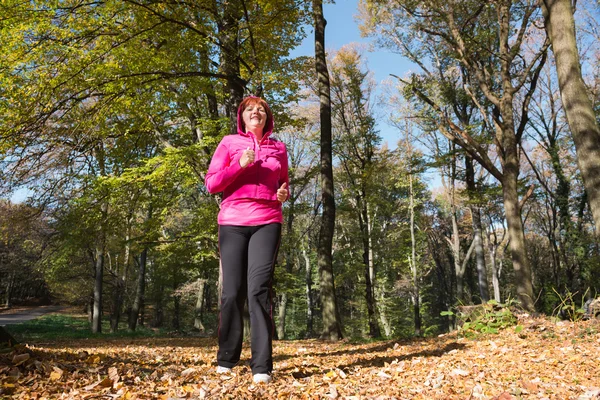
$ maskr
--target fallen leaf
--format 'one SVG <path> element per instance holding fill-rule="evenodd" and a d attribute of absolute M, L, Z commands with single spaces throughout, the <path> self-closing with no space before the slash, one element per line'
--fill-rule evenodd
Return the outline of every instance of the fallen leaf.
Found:
<path fill-rule="evenodd" d="M 117 368 L 113 367 L 110 367 L 108 370 L 108 376 L 111 381 L 115 384 L 120 380 L 120 377 Z"/>
<path fill-rule="evenodd" d="M 19 365 L 23 364 L 26 361 L 30 359 L 30 354 L 28 353 L 22 353 L 24 354 L 19 354 L 14 356 L 12 360 L 12 363 L 18 366 Z"/>
<path fill-rule="evenodd" d="M 195 373 L 196 371 L 196 369 L 194 368 L 188 368 L 181 372 L 181 376 L 184 377 L 186 377 Z"/>
<path fill-rule="evenodd" d="M 53 371 L 51 372 L 50 377 L 49 379 L 53 381 L 59 380 L 62 378 L 64 371 L 61 369 L 57 367 L 53 367 Z"/>
<path fill-rule="evenodd" d="M 451 371 L 451 375 L 458 376 L 468 376 L 469 374 L 469 372 L 465 370 L 458 368 L 456 368 Z"/>

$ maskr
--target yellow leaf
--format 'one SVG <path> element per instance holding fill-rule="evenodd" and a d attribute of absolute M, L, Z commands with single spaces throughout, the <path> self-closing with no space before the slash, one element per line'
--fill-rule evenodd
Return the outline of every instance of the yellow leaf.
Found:
<path fill-rule="evenodd" d="M 56 371 L 51 372 L 49 380 L 50 379 L 51 381 L 60 380 L 63 374 L 61 370 L 61 372 L 59 372 L 55 370 Z"/>

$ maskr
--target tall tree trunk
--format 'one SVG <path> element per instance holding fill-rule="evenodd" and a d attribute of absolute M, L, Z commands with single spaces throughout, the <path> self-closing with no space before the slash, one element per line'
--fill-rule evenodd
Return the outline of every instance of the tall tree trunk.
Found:
<path fill-rule="evenodd" d="M 580 61 L 576 40 L 575 25 L 571 0 L 542 0 L 541 4 L 545 22 L 545 26 L 552 45 L 561 96 L 567 119 L 576 147 L 578 165 L 581 172 L 595 224 L 597 234 L 600 230 L 600 162 L 600 132 L 589 93 L 582 76 Z"/>
<path fill-rule="evenodd" d="M 458 224 L 458 210 L 456 196 L 457 161 L 456 158 L 456 145 L 453 143 L 449 143 L 452 151 L 452 160 L 450 164 L 450 200 L 451 216 L 452 232 L 451 239 L 447 239 L 451 249 L 453 257 L 456 283 L 456 300 L 458 303 L 462 303 L 464 299 L 464 276 L 466 268 L 466 262 L 463 262 L 461 255 L 461 251 L 460 234 Z"/>
<path fill-rule="evenodd" d="M 489 290 L 483 242 L 483 231 L 481 219 L 481 211 L 479 207 L 472 204 L 470 208 L 472 217 L 473 232 L 474 236 L 473 241 L 476 258 L 476 262 L 479 292 L 482 303 L 487 303 L 490 299 Z"/>
<path fill-rule="evenodd" d="M 456 282 L 456 299 L 460 304 L 464 299 L 464 279 L 465 269 L 462 268 L 463 264 L 461 258 L 460 233 L 458 228 L 457 213 L 456 207 L 452 199 L 451 211 L 452 233 L 452 240 L 450 241 L 453 257 Z M 452 192 L 454 192 L 454 179 L 452 185 L 453 185 Z M 453 193 L 452 197 L 454 197 Z"/>
<path fill-rule="evenodd" d="M 303 246 L 302 253 L 303 257 L 305 261 L 305 274 L 307 307 L 307 322 L 305 338 L 310 338 L 314 337 L 313 310 L 314 305 L 312 289 L 312 265 L 306 250 Z"/>
<path fill-rule="evenodd" d="M 12 299 L 14 284 L 15 278 L 15 274 L 12 270 L 9 274 L 6 286 L 6 290 L 5 305 L 8 309 L 12 307 Z"/>
<path fill-rule="evenodd" d="M 93 319 L 93 310 L 94 300 L 93 289 L 89 296 L 85 308 L 85 310 L 87 317 L 88 322 L 91 326 Z"/>
<path fill-rule="evenodd" d="M 515 271 L 515 284 L 517 291 L 517 296 L 523 308 L 529 311 L 534 311 L 534 304 L 533 285 L 531 279 L 531 270 L 525 244 L 525 234 L 523 230 L 523 222 L 521 219 L 521 208 L 519 201 L 518 185 L 517 181 L 519 174 L 519 159 L 514 132 L 505 132 L 510 129 L 505 126 L 503 135 L 505 142 L 504 172 L 502 182 L 502 192 L 504 203 L 504 211 L 506 215 L 506 222 L 508 226 L 508 236 L 510 239 L 510 247 L 512 256 L 513 268 Z M 504 106 L 512 108 L 512 102 L 507 102 Z M 512 121 L 508 120 L 505 125 L 512 126 Z M 503 113 L 504 116 L 510 113 Z"/>
<path fill-rule="evenodd" d="M 155 327 L 162 327 L 164 323 L 164 298 L 165 286 L 161 283 L 158 287 L 156 291 L 154 307 L 154 313 L 151 326 Z"/>
<path fill-rule="evenodd" d="M 111 321 L 110 330 L 112 334 L 118 331 L 118 326 L 120 321 L 125 292 L 125 282 L 123 278 L 117 274 L 114 279 L 113 305 L 113 309 L 111 315 Z"/>
<path fill-rule="evenodd" d="M 102 332 L 103 296 L 103 284 L 104 268 L 106 244 L 106 222 L 108 211 L 108 205 L 107 200 L 102 200 L 100 211 L 101 215 L 98 237 L 96 238 L 95 253 L 95 264 L 94 301 L 92 321 L 91 329 L 93 333 L 98 333 Z M 103 142 L 97 146 L 95 153 L 99 168 L 99 172 L 101 176 L 106 176 L 105 163 L 105 156 Z"/>
<path fill-rule="evenodd" d="M 176 331 L 180 331 L 181 327 L 181 317 L 180 296 L 175 295 L 177 296 L 173 296 L 173 303 L 174 307 L 173 311 L 172 322 L 173 329 Z M 176 290 L 178 284 L 174 283 L 173 288 L 173 290 Z"/>
<path fill-rule="evenodd" d="M 372 242 L 370 228 L 370 223 L 368 209 L 368 205 L 363 192 L 357 199 L 357 204 L 360 211 L 358 216 L 363 246 L 363 263 L 365 270 L 365 281 L 366 291 L 365 295 L 367 308 L 369 331 L 369 337 L 375 338 L 381 336 L 381 332 L 377 322 L 375 298 L 374 293 L 374 270 L 373 259 Z"/>
<path fill-rule="evenodd" d="M 115 286 L 114 299 L 113 301 L 114 305 L 113 312 L 111 316 L 111 332 L 116 332 L 122 315 L 123 305 L 126 296 L 128 275 L 129 271 L 130 255 L 131 247 L 130 243 L 131 235 L 131 226 L 133 219 L 133 213 L 130 213 L 127 219 L 127 233 L 125 239 L 125 246 L 124 251 L 122 275 L 119 275 L 118 268 L 115 274 L 115 278 L 114 282 Z"/>
<path fill-rule="evenodd" d="M 220 67 L 222 71 L 227 77 L 225 91 L 226 92 L 225 105 L 226 113 L 230 121 L 230 133 L 236 133 L 237 125 L 237 108 L 243 97 L 245 82 L 240 78 L 239 56 L 239 23 L 243 15 L 242 10 L 238 1 L 228 1 L 223 3 L 223 15 L 218 28 L 220 41 L 222 41 L 220 57 L 221 62 Z"/>
<path fill-rule="evenodd" d="M 103 284 L 104 262 L 105 257 L 104 250 L 104 242 L 103 238 L 99 238 L 95 250 L 95 261 L 94 266 L 95 270 L 94 297 L 92 321 L 92 333 L 98 333 L 102 332 L 102 304 L 103 300 L 102 296 Z"/>
<path fill-rule="evenodd" d="M 135 297 L 131 310 L 129 318 L 129 331 L 135 331 L 138 321 L 140 315 L 140 311 L 143 307 L 145 302 L 145 280 L 147 261 L 148 249 L 146 246 L 142 251 L 139 258 L 138 274 L 138 278 Z"/>
<path fill-rule="evenodd" d="M 502 262 L 498 263 L 498 259 L 497 255 L 498 249 L 501 243 L 504 238 L 504 233 L 501 240 L 499 241 L 495 230 L 494 229 L 493 225 L 490 220 L 490 223 L 486 230 L 487 244 L 490 256 L 490 265 L 492 273 L 492 283 L 494 294 L 494 300 L 501 304 L 500 278 L 502 270 Z"/>
<path fill-rule="evenodd" d="M 278 308 L 278 317 L 277 330 L 276 328 L 277 334 L 277 339 L 281 340 L 285 339 L 285 321 L 287 312 L 288 302 L 288 297 L 287 293 L 283 292 L 279 297 Z"/>
<path fill-rule="evenodd" d="M 139 319 L 143 323 L 144 308 L 145 302 L 146 274 L 147 266 L 148 248 L 146 245 L 143 249 L 139 257 L 138 274 L 138 278 L 134 300 L 130 312 L 128 324 L 128 329 L 131 331 L 135 331 Z M 146 217 L 146 221 L 150 221 L 153 217 L 153 207 L 151 203 L 148 206 Z"/>
<path fill-rule="evenodd" d="M 336 341 L 342 338 L 342 334 L 336 302 L 334 278 L 332 250 L 335 221 L 335 208 L 333 174 L 331 106 L 330 83 L 325 50 L 325 31 L 326 21 L 324 17 L 322 0 L 313 0 L 313 6 L 315 33 L 315 60 L 320 102 L 321 153 L 320 160 L 320 170 L 322 190 L 322 205 L 323 209 L 318 244 L 318 263 L 319 269 L 323 327 L 321 338 L 327 340 Z"/>
<path fill-rule="evenodd" d="M 194 312 L 194 328 L 200 332 L 204 332 L 205 330 L 202 320 L 204 305 L 205 301 L 205 292 L 207 280 L 205 279 L 198 279 L 197 284 L 197 295 L 195 307 Z"/>
<path fill-rule="evenodd" d="M 420 289 L 416 255 L 416 242 L 415 229 L 414 192 L 413 187 L 412 170 L 409 173 L 409 198 L 410 220 L 411 250 L 411 268 L 413 284 L 413 290 L 411 296 L 412 296 L 414 320 L 415 336 L 421 336 L 422 330 L 422 324 L 420 312 Z M 412 157 L 412 150 L 410 155 Z"/>
<path fill-rule="evenodd" d="M 481 216 L 480 208 L 477 204 L 477 186 L 476 188 L 473 160 L 470 156 L 465 155 L 465 165 L 466 185 L 470 200 L 470 208 L 472 219 L 474 247 L 476 256 L 476 262 L 478 277 L 478 285 L 482 302 L 485 303 L 490 299 L 484 251 Z"/>

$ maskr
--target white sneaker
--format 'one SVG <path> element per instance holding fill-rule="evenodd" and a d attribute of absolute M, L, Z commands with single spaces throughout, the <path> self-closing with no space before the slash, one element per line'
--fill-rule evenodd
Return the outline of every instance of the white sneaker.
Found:
<path fill-rule="evenodd" d="M 272 376 L 268 374 L 264 374 L 258 373 L 260 374 L 254 374 L 253 377 L 253 382 L 256 383 L 264 383 L 266 384 L 271 382 L 272 380 Z"/>
<path fill-rule="evenodd" d="M 217 366 L 216 373 L 219 374 L 231 373 L 232 369 L 227 367 L 221 366 Z"/>

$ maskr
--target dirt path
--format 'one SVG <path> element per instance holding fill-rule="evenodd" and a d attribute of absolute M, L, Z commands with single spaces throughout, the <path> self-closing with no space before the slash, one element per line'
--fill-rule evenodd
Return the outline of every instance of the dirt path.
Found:
<path fill-rule="evenodd" d="M 3 326 L 11 324 L 16 324 L 31 320 L 39 317 L 45 314 L 51 313 L 59 311 L 64 308 L 61 306 L 53 305 L 51 306 L 44 306 L 28 308 L 19 308 L 14 310 L 14 312 L 6 311 L 0 314 L 0 326 Z"/>

